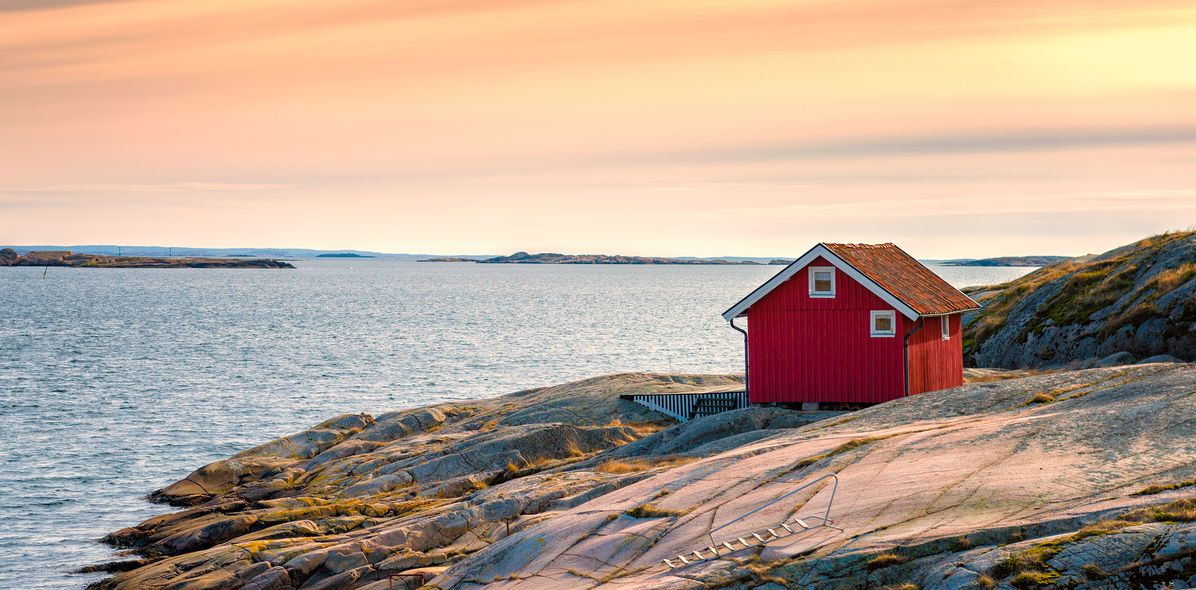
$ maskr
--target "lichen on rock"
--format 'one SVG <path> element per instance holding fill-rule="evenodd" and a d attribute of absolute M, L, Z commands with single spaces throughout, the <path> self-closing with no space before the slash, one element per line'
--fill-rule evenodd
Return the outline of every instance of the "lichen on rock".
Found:
<path fill-rule="evenodd" d="M 982 382 L 898 400 L 842 416 L 805 414 L 778 408 L 754 407 L 677 424 L 618 397 L 636 391 L 691 391 L 740 385 L 733 377 L 631 374 L 598 378 L 485 400 L 389 413 L 376 419 L 339 417 L 314 428 L 322 432 L 286 437 L 200 470 L 211 491 L 175 488 L 194 505 L 110 535 L 109 541 L 131 549 L 146 560 L 95 585 L 106 590 L 385 589 L 388 574 L 419 571 L 427 575 L 430 589 L 461 590 L 480 587 L 557 588 L 900 588 L 1013 587 L 1030 583 L 1081 588 L 1149 586 L 1192 574 L 1194 523 L 1183 520 L 1196 471 L 1196 367 L 1185 364 L 1149 364 L 1040 374 Z M 742 535 L 825 510 L 835 489 L 831 516 L 843 532 L 824 527 L 670 571 L 661 561 L 709 544 L 712 529 L 736 521 L 717 535 Z M 837 474 L 838 488 L 825 481 L 773 505 L 772 500 L 825 473 Z M 1001 569 L 1000 564 L 1024 552 L 1038 560 L 1018 573 Z M 1054 402 L 1026 405 L 1036 394 L 1050 394 Z"/>

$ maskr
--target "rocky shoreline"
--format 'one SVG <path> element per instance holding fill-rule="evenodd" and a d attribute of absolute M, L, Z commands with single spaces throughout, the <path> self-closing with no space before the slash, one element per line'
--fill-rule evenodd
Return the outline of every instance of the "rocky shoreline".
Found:
<path fill-rule="evenodd" d="M 618 396 L 636 392 L 691 392 L 739 386 L 735 376 L 616 374 L 474 402 L 449 403 L 379 415 L 346 415 L 198 469 L 186 478 L 153 493 L 150 498 L 186 508 L 106 536 L 127 558 L 108 567 L 114 575 L 91 586 L 96 589 L 229 590 L 382 590 L 393 573 L 422 578 L 429 588 L 745 588 L 1084 588 L 1159 587 L 1158 580 L 1196 580 L 1196 366 L 1171 363 L 1040 374 L 1014 378 L 991 370 L 963 388 L 923 394 L 840 416 L 757 406 L 678 424 Z M 831 516 L 844 532 L 825 529 L 669 570 L 661 561 L 706 544 L 706 532 L 821 474 L 836 473 L 840 483 Z M 790 502 L 762 511 L 754 524 L 766 526 L 825 507 L 830 489 L 822 484 Z"/>
<path fill-rule="evenodd" d="M 500 256 L 476 260 L 477 263 L 492 264 L 577 264 L 587 265 L 594 264 L 606 265 L 610 264 L 637 265 L 760 265 L 761 263 L 751 260 L 730 260 L 714 258 L 687 258 L 653 257 L 595 254 L 574 254 L 517 252 L 509 256 Z M 787 264 L 786 262 L 774 260 L 768 264 Z"/>
<path fill-rule="evenodd" d="M 20 256 L 15 250 L 6 248 L 0 251 L 0 266 L 70 267 L 79 268 L 237 268 L 292 269 L 296 267 L 287 262 L 273 259 L 245 258 L 161 257 L 129 256 L 110 256 L 94 254 L 75 254 L 69 251 L 32 251 Z"/>

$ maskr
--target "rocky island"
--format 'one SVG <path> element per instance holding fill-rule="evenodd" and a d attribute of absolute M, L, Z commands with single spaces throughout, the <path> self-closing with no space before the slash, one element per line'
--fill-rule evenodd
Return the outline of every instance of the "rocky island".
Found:
<path fill-rule="evenodd" d="M 946 266 L 970 266 L 1021 267 L 1041 267 L 1071 259 L 1067 256 L 1005 256 L 992 258 L 976 259 L 956 259 L 939 261 L 939 264 Z"/>
<path fill-rule="evenodd" d="M 595 254 L 584 254 L 578 255 L 554 253 L 544 253 L 530 254 L 526 252 L 518 252 L 509 256 L 501 256 L 477 260 L 480 263 L 537 264 L 617 264 L 656 265 L 756 265 L 761 263 L 749 260 L 730 260 L 722 259 L 650 257 Z"/>
<path fill-rule="evenodd" d="M 128 552 L 93 589 L 248 590 L 381 590 L 413 579 L 439 590 L 482 588 L 923 588 L 1146 588 L 1165 580 L 1196 581 L 1196 365 L 1166 363 L 1051 373 L 1004 379 L 1009 373 L 981 372 L 982 382 L 910 397 L 841 416 L 756 406 L 677 424 L 619 395 L 723 389 L 740 385 L 734 376 L 629 374 L 609 376 L 470 402 L 446 403 L 374 416 L 345 415 L 209 465 L 150 495 L 153 500 L 186 508 L 110 534 L 105 541 Z M 824 527 L 671 569 L 662 562 L 712 543 L 706 533 L 827 472 L 840 479 L 830 516 L 842 532 Z M 733 536 L 826 509 L 832 489 L 825 481 L 722 534 Z"/>
<path fill-rule="evenodd" d="M 69 251 L 32 251 L 20 256 L 14 249 L 6 248 L 0 251 L 0 266 L 25 266 L 95 268 L 242 268 L 291 269 L 296 268 L 288 262 L 272 259 L 252 258 L 156 257 L 134 256 L 111 256 L 95 254 L 74 254 Z"/>

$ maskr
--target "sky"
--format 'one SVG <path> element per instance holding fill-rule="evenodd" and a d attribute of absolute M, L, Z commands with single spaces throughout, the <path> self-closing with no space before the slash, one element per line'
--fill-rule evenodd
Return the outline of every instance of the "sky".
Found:
<path fill-rule="evenodd" d="M 518 250 L 643 255 L 797 256 L 815 242 L 894 242 L 921 258 L 1100 252 L 1154 233 L 1196 226 L 1196 6 L 1189 1 L 1115 0 L 868 0 L 848 1 L 666 0 L 336 0 L 0 0 L 0 243 L 350 248 L 390 252 L 507 253 Z"/>

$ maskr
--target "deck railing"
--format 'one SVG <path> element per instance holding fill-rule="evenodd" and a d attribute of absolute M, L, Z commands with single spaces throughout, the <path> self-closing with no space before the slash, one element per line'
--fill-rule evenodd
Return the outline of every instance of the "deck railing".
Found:
<path fill-rule="evenodd" d="M 718 400 L 730 400 L 734 406 L 730 409 L 740 409 L 748 407 L 749 403 L 747 391 L 733 391 L 728 392 L 657 394 L 629 394 L 621 396 L 645 407 L 667 415 L 681 422 L 689 421 L 693 415 L 695 406 L 699 399 Z"/>

